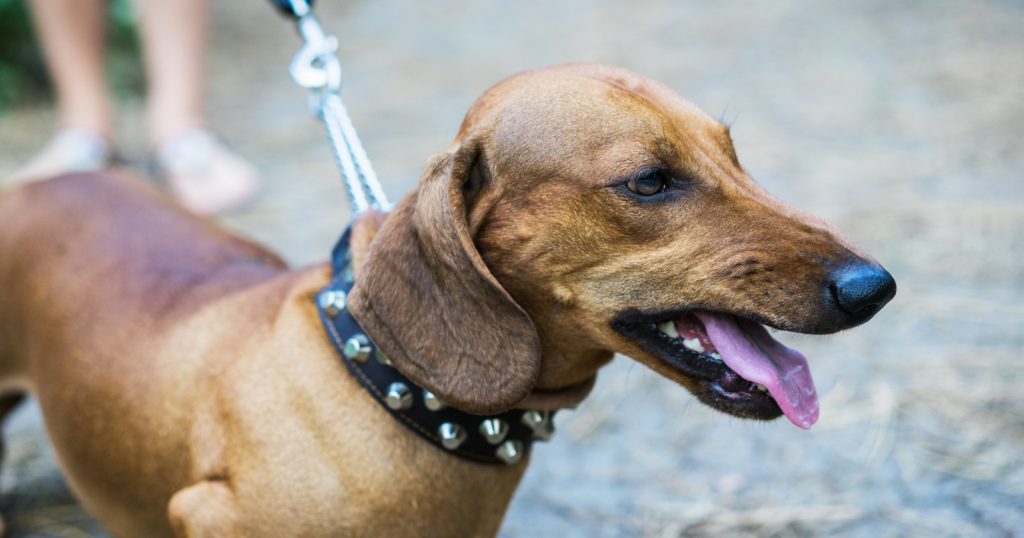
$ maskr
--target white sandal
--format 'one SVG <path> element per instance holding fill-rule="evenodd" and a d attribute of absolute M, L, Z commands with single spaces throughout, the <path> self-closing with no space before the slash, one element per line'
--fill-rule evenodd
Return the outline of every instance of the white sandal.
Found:
<path fill-rule="evenodd" d="M 255 167 L 223 145 L 220 141 L 206 130 L 192 128 L 172 137 L 161 145 L 157 154 L 157 162 L 175 196 L 184 207 L 197 214 L 210 215 L 238 207 L 252 200 L 259 190 L 258 172 Z"/>
<path fill-rule="evenodd" d="M 105 136 L 93 131 L 79 128 L 64 128 L 57 132 L 51 140 L 31 159 L 10 177 L 12 183 L 23 183 L 42 180 L 61 175 L 72 173 L 94 172 L 107 167 L 113 161 L 113 151 Z"/>

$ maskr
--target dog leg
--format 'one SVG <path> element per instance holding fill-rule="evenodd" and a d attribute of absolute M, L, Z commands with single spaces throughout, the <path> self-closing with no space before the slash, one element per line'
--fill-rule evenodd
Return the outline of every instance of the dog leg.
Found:
<path fill-rule="evenodd" d="M 16 409 L 25 399 L 25 394 L 11 394 L 0 396 L 0 426 L 8 415 Z M 6 457 L 6 444 L 2 436 L 0 436 L 0 462 Z M 5 521 L 0 516 L 0 536 L 6 536 L 6 528 Z"/>
<path fill-rule="evenodd" d="M 178 538 L 235 537 L 243 536 L 237 526 L 236 512 L 233 494 L 226 481 L 215 479 L 197 483 L 175 493 L 169 502 L 168 515 L 175 534 Z"/>

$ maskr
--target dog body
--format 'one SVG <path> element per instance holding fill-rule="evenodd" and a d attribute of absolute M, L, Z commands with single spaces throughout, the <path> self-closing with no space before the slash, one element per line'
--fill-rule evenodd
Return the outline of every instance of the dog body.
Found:
<path fill-rule="evenodd" d="M 626 353 L 688 388 L 705 403 L 736 415 L 767 419 L 783 414 L 805 427 L 817 416 L 817 402 L 791 392 L 809 387 L 764 374 L 776 403 L 709 356 L 662 350 L 645 331 L 671 318 L 682 331 L 696 308 L 721 350 L 740 325 L 771 357 L 786 355 L 757 333 L 753 321 L 802 332 L 829 332 L 863 322 L 895 293 L 849 282 L 849 264 L 873 269 L 877 264 L 852 250 L 830 227 L 767 196 L 739 167 L 726 129 L 666 88 L 622 70 L 592 66 L 571 66 L 522 74 L 491 89 L 471 110 L 451 150 L 432 158 L 419 187 L 388 216 L 371 213 L 354 222 L 352 246 L 356 281 L 349 308 L 403 374 L 459 409 L 486 415 L 516 406 L 545 409 L 570 407 L 586 396 L 600 367 L 616 352 Z M 271 253 L 186 214 L 121 172 L 61 178 L 0 193 L 0 389 L 10 403 L 28 391 L 38 398 L 62 468 L 81 502 L 117 536 L 494 536 L 526 465 L 486 466 L 455 458 L 418 438 L 392 418 L 346 371 L 321 330 L 313 297 L 330 279 L 327 265 L 291 271 Z M 735 368 L 806 366 L 791 357 L 773 362 L 742 350 L 725 358 Z"/>
<path fill-rule="evenodd" d="M 58 458 L 73 490 L 87 508 L 117 536 L 171 536 L 173 527 L 179 536 L 268 536 L 421 535 L 426 521 L 441 535 L 494 535 L 524 468 L 480 466 L 452 458 L 408 433 L 349 376 L 322 333 L 312 297 L 329 279 L 326 265 L 289 273 L 274 255 L 180 212 L 138 181 L 117 173 L 63 178 L 30 186 L 0 198 L 0 214 L 8 225 L 0 237 L 4 258 L 0 278 L 6 292 L 0 305 L 5 395 L 31 391 L 39 400 Z"/>

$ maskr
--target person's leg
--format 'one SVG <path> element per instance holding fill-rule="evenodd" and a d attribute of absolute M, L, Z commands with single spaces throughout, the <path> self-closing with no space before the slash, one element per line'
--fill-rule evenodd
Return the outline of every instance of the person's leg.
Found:
<path fill-rule="evenodd" d="M 111 133 L 111 108 L 107 95 L 104 72 L 104 21 L 106 14 L 106 0 L 31 0 L 30 5 L 37 33 L 57 95 L 62 126 L 90 130 L 109 137 Z"/>
<path fill-rule="evenodd" d="M 203 110 L 203 70 L 209 20 L 209 0 L 134 0 L 139 21 L 145 57 L 148 82 L 148 109 L 151 137 L 158 153 L 158 161 L 179 200 L 188 208 L 199 213 L 213 213 L 238 205 L 247 200 L 256 192 L 258 183 L 254 168 L 205 131 L 205 118 Z"/>
<path fill-rule="evenodd" d="M 41 179 L 66 172 L 94 170 L 105 166 L 110 159 L 111 109 L 106 90 L 104 72 L 104 34 L 105 0 L 31 0 L 29 3 L 38 37 L 58 99 L 60 130 L 47 146 L 13 176 L 15 180 Z"/>
<path fill-rule="evenodd" d="M 209 17 L 207 0 L 133 0 L 144 53 L 148 84 L 148 111 L 151 139 L 158 145 L 187 129 L 203 127 L 203 75 Z"/>

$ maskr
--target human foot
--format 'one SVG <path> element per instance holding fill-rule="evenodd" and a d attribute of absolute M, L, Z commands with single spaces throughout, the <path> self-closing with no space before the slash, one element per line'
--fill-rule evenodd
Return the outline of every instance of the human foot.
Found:
<path fill-rule="evenodd" d="M 192 128 L 170 138 L 160 146 L 157 156 L 158 165 L 164 173 L 174 195 L 182 205 L 194 213 L 208 215 L 238 207 L 251 200 L 259 190 L 258 172 L 251 164 L 230 150 L 206 130 Z"/>
<path fill-rule="evenodd" d="M 107 139 L 101 134 L 90 130 L 78 128 L 64 128 L 57 132 L 47 145 L 9 178 L 12 183 L 22 183 L 41 180 L 68 173 L 87 172 L 97 171 L 109 165 L 112 159 L 113 153 Z"/>

